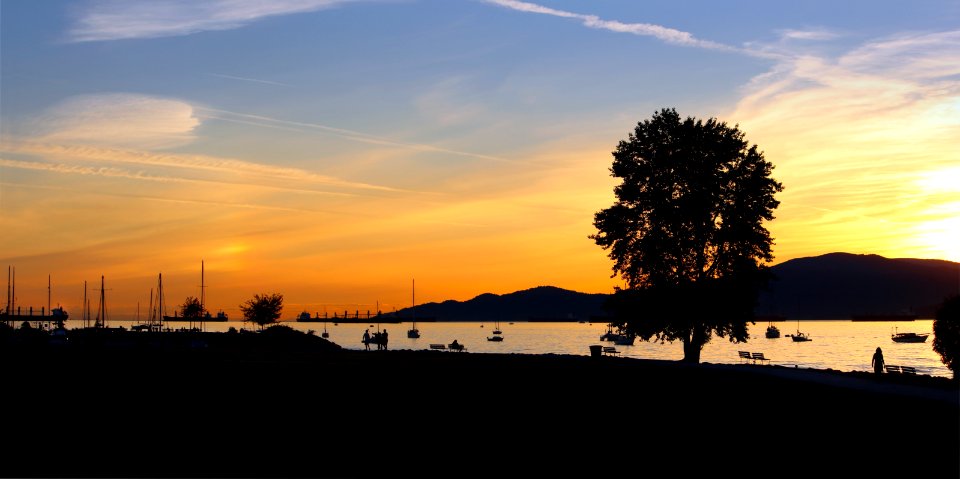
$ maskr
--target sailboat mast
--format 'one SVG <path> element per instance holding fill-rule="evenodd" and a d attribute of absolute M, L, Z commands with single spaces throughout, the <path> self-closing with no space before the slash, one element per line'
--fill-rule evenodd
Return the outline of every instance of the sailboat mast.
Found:
<path fill-rule="evenodd" d="M 12 266 L 8 265 L 8 271 L 7 294 L 7 299 L 5 309 L 6 314 L 13 314 L 10 310 L 11 305 L 10 301 L 11 295 L 11 267 Z"/>
<path fill-rule="evenodd" d="M 84 324 L 85 328 L 89 327 L 89 302 L 87 298 L 87 282 L 85 279 L 84 284 L 84 297 L 82 309 L 83 313 L 82 312 L 82 317 Z"/>
<path fill-rule="evenodd" d="M 162 279 L 162 273 L 158 273 L 158 291 L 157 295 L 158 301 L 157 305 L 158 315 L 159 316 L 161 329 L 165 314 L 165 308 L 163 296 Z"/>
<path fill-rule="evenodd" d="M 205 296 L 204 273 L 204 262 L 202 259 L 201 264 L 201 297 L 200 301 L 201 305 L 201 311 L 200 309 L 201 319 L 205 311 Z"/>
<path fill-rule="evenodd" d="M 415 279 L 412 279 L 412 310 L 413 324 L 414 330 L 416 327 L 416 316 L 415 307 L 416 303 L 415 298 Z"/>
<path fill-rule="evenodd" d="M 98 310 L 98 314 L 97 319 L 95 325 L 97 327 L 106 327 L 106 318 L 105 295 L 105 285 L 104 277 L 102 274 L 101 278 L 100 299 Z"/>
<path fill-rule="evenodd" d="M 52 275 L 48 274 L 48 299 L 47 310 L 47 314 L 52 314 L 51 309 L 51 276 Z"/>

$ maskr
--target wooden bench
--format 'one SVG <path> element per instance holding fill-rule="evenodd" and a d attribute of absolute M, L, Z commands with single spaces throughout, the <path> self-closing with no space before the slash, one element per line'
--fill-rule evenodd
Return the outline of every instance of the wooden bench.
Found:
<path fill-rule="evenodd" d="M 446 345 L 442 344 L 431 344 L 429 345 L 430 349 L 438 350 L 442 350 L 446 349 Z"/>
<path fill-rule="evenodd" d="M 915 367 L 907 366 L 900 366 L 900 369 L 901 373 L 906 374 L 915 375 L 916 373 L 916 369 Z"/>
<path fill-rule="evenodd" d="M 752 360 L 751 353 L 747 351 L 738 351 L 739 358 L 742 360 Z"/>
<path fill-rule="evenodd" d="M 464 345 L 459 343 L 453 344 L 455 343 L 451 343 L 450 345 L 449 343 L 449 349 L 452 350 L 460 352 L 464 351 L 465 349 Z"/>
<path fill-rule="evenodd" d="M 900 372 L 900 366 L 896 365 L 885 365 L 884 367 L 886 371 L 886 373 L 891 374 L 899 374 Z"/>
<path fill-rule="evenodd" d="M 761 364 L 763 364 L 763 361 L 769 361 L 769 359 L 764 357 L 764 353 L 760 352 L 756 352 L 752 353 L 752 358 L 754 362 L 759 361 L 761 361 Z"/>
<path fill-rule="evenodd" d="M 616 350 L 616 348 L 612 346 L 605 346 L 602 351 L 604 355 L 618 356 L 620 353 L 620 351 Z"/>

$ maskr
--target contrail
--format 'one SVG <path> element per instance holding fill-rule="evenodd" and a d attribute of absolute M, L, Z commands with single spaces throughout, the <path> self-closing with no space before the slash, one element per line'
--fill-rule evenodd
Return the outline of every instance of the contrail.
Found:
<path fill-rule="evenodd" d="M 197 110 L 202 110 L 270 123 L 314 129 L 325 131 L 349 140 L 372 144 L 398 147 L 420 151 L 440 153 L 507 163 L 516 163 L 516 160 L 444 148 L 427 144 L 402 142 L 357 131 L 334 127 L 321 124 L 286 120 L 257 115 L 241 113 L 205 107 L 196 107 Z"/>

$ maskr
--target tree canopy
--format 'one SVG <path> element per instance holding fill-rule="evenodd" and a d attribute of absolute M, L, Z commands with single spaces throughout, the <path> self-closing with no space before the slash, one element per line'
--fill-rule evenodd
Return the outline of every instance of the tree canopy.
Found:
<path fill-rule="evenodd" d="M 960 295 L 954 295 L 944 301 L 938 310 L 933 325 L 934 340 L 932 349 L 940 355 L 943 363 L 952 370 L 955 379 L 960 379 L 958 372 L 960 368 Z"/>
<path fill-rule="evenodd" d="M 240 305 L 240 308 L 245 321 L 250 321 L 260 325 L 261 329 L 266 325 L 276 322 L 280 317 L 283 305 L 283 295 L 278 293 L 270 294 L 255 294 L 253 298 Z"/>
<path fill-rule="evenodd" d="M 766 263 L 772 261 L 772 239 L 763 222 L 772 220 L 779 201 L 773 196 L 784 188 L 770 176 L 774 167 L 754 145 L 749 145 L 740 129 L 713 118 L 704 121 L 689 117 L 682 119 L 675 109 L 662 109 L 647 120 L 639 122 L 627 139 L 618 143 L 610 173 L 623 181 L 614 188 L 615 204 L 594 214 L 594 224 L 599 232 L 590 236 L 613 260 L 613 277 L 620 276 L 625 282 L 625 288 L 619 288 L 609 304 L 622 328 L 646 340 L 683 341 L 686 361 L 699 361 L 700 351 L 714 333 L 738 342 L 747 340 L 746 322 L 753 320 L 753 309 L 759 289 L 765 285 L 768 275 Z"/>

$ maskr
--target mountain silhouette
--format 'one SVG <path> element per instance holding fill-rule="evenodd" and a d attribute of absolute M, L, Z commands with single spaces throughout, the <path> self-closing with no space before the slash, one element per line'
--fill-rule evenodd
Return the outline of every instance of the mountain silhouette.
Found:
<path fill-rule="evenodd" d="M 585 320 L 604 315 L 603 305 L 608 295 L 577 292 L 550 286 L 540 286 L 534 288 L 501 295 L 485 293 L 466 301 L 449 300 L 439 303 L 428 303 L 417 305 L 415 309 L 416 317 L 442 321 L 523 321 L 538 320 L 571 321 Z M 397 311 L 397 315 L 406 320 L 412 317 L 411 308 L 405 308 Z"/>
<path fill-rule="evenodd" d="M 850 319 L 852 315 L 895 314 L 909 312 L 924 318 L 932 318 L 938 305 L 949 295 L 960 293 L 960 263 L 942 260 L 920 259 L 891 259 L 876 255 L 863 255 L 844 253 L 832 253 L 819 256 L 800 258 L 787 261 L 771 268 L 776 278 L 761 296 L 755 312 L 759 315 L 782 315 L 792 319 Z"/>
<path fill-rule="evenodd" d="M 775 278 L 760 296 L 755 312 L 758 316 L 777 315 L 792 319 L 850 319 L 852 315 L 912 313 L 922 318 L 932 318 L 938 305 L 949 295 L 960 293 L 960 263 L 927 259 L 890 259 L 875 255 L 863 255 L 844 253 L 831 253 L 819 256 L 793 259 L 771 267 Z M 609 294 L 582 293 L 551 286 L 541 286 L 502 295 L 485 293 L 466 301 L 451 300 L 416 305 L 416 318 L 423 321 L 569 321 L 590 320 L 603 321 L 606 315 L 603 306 Z M 405 308 L 394 313 L 404 320 L 412 318 L 411 308 Z"/>

